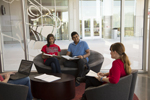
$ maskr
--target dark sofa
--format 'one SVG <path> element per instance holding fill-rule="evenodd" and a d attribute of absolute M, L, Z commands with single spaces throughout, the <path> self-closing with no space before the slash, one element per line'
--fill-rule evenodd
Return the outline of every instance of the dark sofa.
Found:
<path fill-rule="evenodd" d="M 99 72 L 102 66 L 104 59 L 103 55 L 95 51 L 91 50 L 90 49 L 90 53 L 88 65 L 89 65 L 90 69 L 96 72 Z M 33 60 L 33 61 L 38 73 L 51 73 L 51 68 L 48 66 L 44 65 L 42 57 L 42 54 L 40 54 L 36 56 Z M 63 62 L 66 60 L 64 58 L 60 58 L 59 61 L 61 68 L 62 73 L 70 74 L 74 76 L 78 75 L 77 74 L 77 68 L 71 68 L 63 66 Z M 62 49 L 60 53 L 62 55 L 66 55 L 67 51 L 67 49 Z"/>

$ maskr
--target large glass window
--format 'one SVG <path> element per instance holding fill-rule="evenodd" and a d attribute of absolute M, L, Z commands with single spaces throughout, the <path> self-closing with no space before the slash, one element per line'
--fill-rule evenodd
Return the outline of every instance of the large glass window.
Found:
<path fill-rule="evenodd" d="M 57 39 L 62 40 L 68 40 L 69 39 L 68 26 L 68 0 L 56 0 L 56 12 L 59 19 L 60 17 L 61 22 L 62 20 L 62 25 L 61 26 L 58 30 L 57 35 Z"/>
<path fill-rule="evenodd" d="M 68 0 L 49 0 L 51 1 L 45 0 L 28 0 L 27 3 L 27 15 L 26 13 L 27 21 L 26 19 L 27 23 L 29 19 L 29 23 L 27 25 L 27 29 L 29 28 L 30 30 L 28 31 L 29 37 L 28 36 L 29 44 L 28 43 L 29 51 L 29 58 L 32 59 L 38 54 L 41 53 L 41 49 L 43 45 L 47 43 L 46 40 L 46 38 L 49 33 L 53 33 L 57 41 L 58 40 L 67 40 L 69 39 L 68 34 Z"/>
<path fill-rule="evenodd" d="M 128 55 L 131 62 L 131 68 L 134 69 L 142 69 L 142 58 L 143 42 L 143 23 L 144 5 L 144 1 L 142 0 L 125 0 L 125 5 L 124 9 L 125 15 L 124 13 L 125 17 L 125 21 L 124 34 L 124 38 L 123 42 L 126 48 L 126 52 Z"/>
<path fill-rule="evenodd" d="M 29 9 L 27 17 L 28 17 L 29 14 L 29 22 L 33 25 L 29 27 L 31 28 L 30 32 L 32 29 L 35 31 L 35 35 L 38 31 L 39 35 L 40 33 L 41 32 L 44 26 L 54 26 L 54 30 L 56 31 L 57 31 L 55 35 L 56 39 L 61 40 L 65 40 L 69 39 L 68 34 L 68 0 L 49 0 L 51 1 L 43 0 L 36 0 L 36 2 L 33 0 L 28 0 L 27 10 L 28 9 Z M 49 29 L 47 32 L 51 33 L 51 32 Z M 33 19 L 34 19 L 36 18 L 38 19 L 33 21 Z M 39 18 L 37 17 L 41 16 L 43 17 Z M 61 23 L 61 27 L 59 27 L 60 25 Z M 43 27 L 41 28 L 37 28 L 39 27 Z M 35 15 L 34 16 L 34 17 L 31 16 Z M 38 29 L 39 29 L 41 30 L 39 31 Z M 39 4 L 36 3 L 38 2 Z M 37 15 L 38 15 L 40 16 L 36 16 Z M 35 30 L 34 28 L 35 26 Z M 33 34 L 32 36 L 34 36 Z M 55 29 L 56 27 L 56 30 Z"/>
<path fill-rule="evenodd" d="M 68 20 L 69 21 L 68 15 L 79 13 L 76 10 L 76 4 L 71 4 L 75 7 L 69 7 L 69 0 L 24 0 L 25 11 L 22 12 L 22 1 L 18 0 L 0 0 L 0 4 L 4 6 L 7 14 L 0 15 L 1 34 L 2 38 L 1 43 L 3 48 L 2 53 L 3 57 L 4 69 L 5 71 L 12 70 L 17 70 L 19 66 L 21 59 L 25 59 L 24 38 L 23 36 L 26 35 L 27 37 L 26 39 L 27 41 L 29 52 L 28 54 L 31 61 L 37 54 L 41 53 L 40 49 L 43 44 L 46 44 L 46 35 L 43 34 L 55 33 L 56 40 L 68 40 L 70 36 L 68 32 L 69 28 Z M 116 42 L 120 42 L 120 36 L 123 36 L 122 41 L 125 46 L 127 55 L 128 55 L 131 62 L 132 69 L 142 69 L 142 64 L 143 32 L 144 0 L 124 0 L 124 5 L 122 6 L 124 9 L 124 14 L 123 27 L 124 31 L 125 32 L 121 33 L 121 19 L 120 21 L 121 15 L 121 0 L 79 0 L 79 8 L 80 38 L 86 41 L 89 45 L 90 49 L 100 52 L 105 57 L 102 69 L 110 69 L 113 59 L 111 59 L 110 54 L 109 48 L 111 44 Z M 25 16 L 26 32 L 24 35 L 23 28 L 23 13 Z M 59 45 L 66 49 L 71 41 L 67 42 L 67 44 Z M 74 19 L 70 19 L 73 23 L 75 26 Z M 75 30 L 70 28 L 70 31 L 77 31 Z M 36 43 L 40 43 L 40 45 L 36 45 Z M 59 43 L 58 41 L 55 42 Z"/>
<path fill-rule="evenodd" d="M 82 38 L 84 39 L 91 38 L 94 40 L 85 40 L 89 45 L 90 49 L 100 52 L 105 57 L 102 69 L 109 69 L 111 66 L 111 62 L 113 61 L 111 58 L 109 48 L 112 43 L 121 41 L 120 40 L 120 7 L 120 0 L 84 0 L 80 0 L 79 3 L 79 10 L 80 28 L 80 33 L 82 29 Z"/>
<path fill-rule="evenodd" d="M 123 7 L 124 9 L 124 16 L 123 16 L 125 20 L 123 20 L 124 28 L 124 33 L 121 33 L 121 29 L 120 25 L 121 21 L 120 22 L 121 16 L 121 0 L 80 0 L 79 3 L 79 8 L 80 28 L 80 32 L 82 32 L 82 37 L 83 39 L 87 39 L 88 37 L 97 39 L 92 41 L 93 42 L 91 45 L 91 41 L 87 40 L 86 40 L 89 44 L 90 48 L 99 52 L 102 53 L 105 58 L 103 64 L 102 69 L 109 69 L 111 66 L 111 62 L 113 61 L 110 56 L 110 53 L 109 48 L 111 44 L 116 42 L 120 42 L 120 36 L 123 35 L 123 43 L 125 46 L 127 55 L 128 55 L 132 65 L 131 64 L 132 69 L 142 69 L 142 52 L 143 44 L 142 46 L 143 34 L 143 19 L 144 1 L 142 0 L 125 0 Z M 99 36 L 99 38 L 96 37 Z"/>
<path fill-rule="evenodd" d="M 12 3 L 7 0 L 0 0 L 0 5 L 4 7 L 5 8 L 5 12 L 2 13 L 4 14 L 0 14 L 1 29 L 1 33 L 0 33 L 2 37 L 1 44 L 2 44 L 2 48 L 1 52 L 3 56 L 3 63 L 4 67 L 3 70 L 6 71 L 14 70 L 18 70 L 19 64 L 20 66 L 21 59 L 25 59 L 24 47 L 23 36 L 23 29 L 22 16 L 21 5 L 21 1 L 16 1 L 16 0 Z"/>
<path fill-rule="evenodd" d="M 46 44 L 46 38 L 47 34 L 51 33 L 55 33 L 54 34 L 57 40 L 67 40 L 69 39 L 68 34 L 68 6 L 68 0 L 24 0 L 23 1 L 17 0 L 11 0 L 13 1 L 5 0 L 0 0 L 0 4 L 4 6 L 6 11 L 6 14 L 0 16 L 2 31 L 1 33 L 3 38 L 2 39 L 3 50 L 4 71 L 11 70 L 18 70 L 18 69 L 21 59 L 25 59 L 25 52 L 23 40 L 24 39 L 23 24 L 23 15 L 25 15 L 26 32 L 25 34 L 28 46 L 29 53 L 28 51 L 27 55 L 29 55 L 29 60 L 33 60 L 34 57 L 41 52 L 40 50 L 43 45 Z M 24 1 L 23 6 L 25 6 L 24 11 L 22 11 L 22 3 Z M 34 66 L 33 65 L 33 70 L 35 70 Z"/>

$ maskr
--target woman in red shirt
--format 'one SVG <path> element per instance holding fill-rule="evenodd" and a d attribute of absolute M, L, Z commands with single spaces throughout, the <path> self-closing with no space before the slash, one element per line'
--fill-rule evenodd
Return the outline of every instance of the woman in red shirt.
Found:
<path fill-rule="evenodd" d="M 115 43 L 110 46 L 110 51 L 112 52 L 110 52 L 112 60 L 113 59 L 115 59 L 112 64 L 112 66 L 108 73 L 100 73 L 102 72 L 97 73 L 97 77 L 87 77 L 87 76 L 84 78 L 78 78 L 79 83 L 80 82 L 84 82 L 82 81 L 86 82 L 86 86 L 85 89 L 89 87 L 97 86 L 101 85 L 105 83 L 109 83 L 116 84 L 119 82 L 120 77 L 126 76 L 127 75 L 131 73 L 130 61 L 129 61 L 128 57 L 125 52 L 125 48 L 123 44 L 121 43 Z M 87 100 L 85 95 L 84 93 L 81 100 Z"/>
<path fill-rule="evenodd" d="M 52 72 L 55 73 L 61 73 L 60 66 L 58 59 L 55 57 L 59 57 L 60 55 L 60 51 L 61 51 L 59 46 L 55 44 L 54 45 L 55 39 L 53 34 L 49 34 L 47 37 L 47 44 L 43 46 L 41 50 L 42 52 L 42 57 L 44 61 L 44 64 L 51 67 L 52 68 Z M 55 56 L 48 56 L 43 54 L 45 53 L 46 54 L 53 55 Z"/>

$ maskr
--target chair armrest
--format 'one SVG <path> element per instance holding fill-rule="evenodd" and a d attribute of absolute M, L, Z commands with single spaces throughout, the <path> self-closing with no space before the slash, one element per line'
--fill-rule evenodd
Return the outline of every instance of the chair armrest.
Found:
<path fill-rule="evenodd" d="M 96 60 L 98 61 L 95 61 L 89 64 L 89 66 L 97 66 L 99 64 L 103 63 L 103 60 L 99 61 L 101 60 Z"/>
<path fill-rule="evenodd" d="M 93 62 L 88 64 L 91 70 L 92 70 L 98 73 L 100 70 L 102 66 L 103 62 L 103 60 L 99 61 L 100 60 L 97 60 Z"/>
<path fill-rule="evenodd" d="M 128 75 L 124 77 L 120 78 L 119 82 L 116 84 L 107 83 L 99 86 L 97 87 L 90 87 L 85 90 L 85 95 L 86 93 L 87 100 L 128 100 L 130 88 L 131 84 L 132 76 L 131 74 L 129 75 Z"/>
<path fill-rule="evenodd" d="M 136 82 L 138 71 L 139 70 L 132 70 L 132 79 L 130 91 L 129 98 L 128 100 L 133 100 L 134 93 Z"/>
<path fill-rule="evenodd" d="M 18 85 L 7 83 L 0 82 L 0 100 L 26 100 L 28 91 L 28 87 L 23 85 Z"/>

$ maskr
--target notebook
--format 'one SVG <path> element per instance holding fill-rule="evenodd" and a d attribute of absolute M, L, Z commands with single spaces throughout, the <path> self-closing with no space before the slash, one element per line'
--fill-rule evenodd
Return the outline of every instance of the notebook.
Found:
<path fill-rule="evenodd" d="M 33 61 L 23 60 L 22 60 L 20 64 L 20 66 L 17 73 L 14 74 L 10 76 L 10 79 L 14 80 L 27 77 L 29 76 L 33 63 Z"/>

